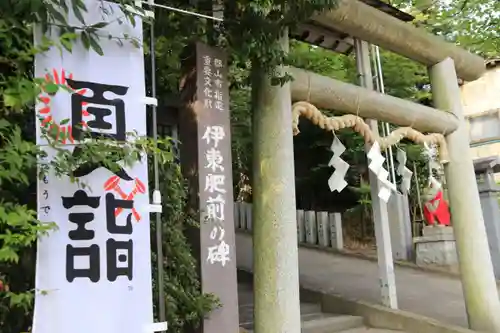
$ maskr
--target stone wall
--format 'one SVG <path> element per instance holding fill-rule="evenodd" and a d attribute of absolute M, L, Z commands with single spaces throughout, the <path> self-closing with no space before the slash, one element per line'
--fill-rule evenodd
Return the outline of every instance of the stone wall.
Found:
<path fill-rule="evenodd" d="M 461 86 L 461 91 L 462 103 L 464 108 L 464 112 L 466 116 L 472 115 L 476 113 L 500 108 L 500 65 L 490 69 L 478 80 L 471 82 L 467 82 Z"/>
<path fill-rule="evenodd" d="M 469 131 L 471 143 L 471 154 L 473 159 L 482 158 L 500 155 L 500 59 L 495 61 L 491 61 L 487 63 L 488 71 L 479 79 L 472 82 L 465 82 L 461 87 L 461 96 L 464 112 L 469 122 Z M 500 182 L 500 174 L 495 174 L 495 180 Z"/>

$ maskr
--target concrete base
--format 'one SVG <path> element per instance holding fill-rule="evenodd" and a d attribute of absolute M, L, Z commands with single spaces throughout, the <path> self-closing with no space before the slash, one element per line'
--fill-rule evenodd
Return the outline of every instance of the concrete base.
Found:
<path fill-rule="evenodd" d="M 411 260 L 413 257 L 412 234 L 409 204 L 407 195 L 399 194 L 392 194 L 387 206 L 389 219 L 391 240 L 393 256 L 394 260 Z"/>
<path fill-rule="evenodd" d="M 451 268 L 455 268 L 458 264 L 455 240 L 452 227 L 434 226 L 425 226 L 423 230 L 423 236 L 414 238 L 414 242 L 416 249 L 416 265 L 426 266 L 430 265 L 450 267 Z"/>

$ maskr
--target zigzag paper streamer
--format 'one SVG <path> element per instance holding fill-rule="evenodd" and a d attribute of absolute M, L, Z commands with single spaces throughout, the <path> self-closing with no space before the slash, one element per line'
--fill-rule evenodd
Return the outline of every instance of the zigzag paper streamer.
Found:
<path fill-rule="evenodd" d="M 439 174 L 441 170 L 441 164 L 437 161 L 438 151 L 436 145 L 432 144 L 424 144 L 425 149 L 423 153 L 425 155 L 428 160 L 430 172 L 432 173 L 432 170 L 434 170 Z"/>
<path fill-rule="evenodd" d="M 340 193 L 348 184 L 345 180 L 346 173 L 350 166 L 348 163 L 343 160 L 340 156 L 345 152 L 346 148 L 337 137 L 334 133 L 334 139 L 330 149 L 334 153 L 328 164 L 336 169 L 331 176 L 328 181 L 329 186 L 331 191 L 336 191 Z"/>
<path fill-rule="evenodd" d="M 407 156 L 406 152 L 401 149 L 398 149 L 397 154 L 397 158 L 396 158 L 399 164 L 398 165 L 397 172 L 402 178 L 401 186 L 400 186 L 402 193 L 406 194 L 409 192 L 411 185 L 411 178 L 413 173 L 410 169 L 406 168 Z"/>
<path fill-rule="evenodd" d="M 373 172 L 374 172 L 381 184 L 381 187 L 378 194 L 379 198 L 386 203 L 388 202 L 392 191 L 396 191 L 397 190 L 394 184 L 391 183 L 388 179 L 389 173 L 383 166 L 385 159 L 382 155 L 380 151 L 380 145 L 376 141 L 372 146 L 367 155 L 367 156 L 370 161 L 368 168 Z"/>

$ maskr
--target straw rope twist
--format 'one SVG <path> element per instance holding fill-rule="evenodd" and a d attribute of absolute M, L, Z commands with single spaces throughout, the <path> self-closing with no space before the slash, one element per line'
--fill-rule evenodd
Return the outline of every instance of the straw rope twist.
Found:
<path fill-rule="evenodd" d="M 437 133 L 432 133 L 425 135 L 411 127 L 401 127 L 393 131 L 387 137 L 380 137 L 378 134 L 374 133 L 361 117 L 349 114 L 335 117 L 329 117 L 325 115 L 313 105 L 304 101 L 293 103 L 292 110 L 292 127 L 294 136 L 300 133 L 298 126 L 300 116 L 304 117 L 308 119 L 315 125 L 327 131 L 335 131 L 345 128 L 351 128 L 358 133 L 364 138 L 366 143 L 372 144 L 378 142 L 381 149 L 396 145 L 403 139 L 406 138 L 417 144 L 424 145 L 426 142 L 428 145 L 435 144 L 439 147 L 440 162 L 444 164 L 448 162 L 448 152 L 446 142 L 443 134 Z"/>

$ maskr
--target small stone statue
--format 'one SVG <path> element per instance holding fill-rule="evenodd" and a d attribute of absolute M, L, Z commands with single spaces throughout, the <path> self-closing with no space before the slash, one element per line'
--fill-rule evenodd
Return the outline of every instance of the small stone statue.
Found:
<path fill-rule="evenodd" d="M 428 188 L 424 190 L 423 196 L 424 204 L 424 216 L 428 224 L 433 226 L 437 220 L 437 225 L 442 227 L 450 225 L 450 214 L 448 204 L 444 198 L 442 187 L 440 183 L 432 176 L 430 176 Z"/>

